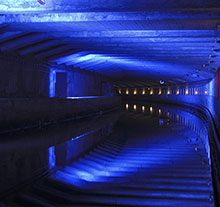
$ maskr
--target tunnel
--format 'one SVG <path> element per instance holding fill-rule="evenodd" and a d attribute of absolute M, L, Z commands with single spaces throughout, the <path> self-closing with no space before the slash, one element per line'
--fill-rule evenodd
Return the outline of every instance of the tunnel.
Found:
<path fill-rule="evenodd" d="M 219 71 L 220 55 L 220 1 L 210 0 L 36 0 L 0 0 L 0 169 L 0 207 L 51 207 L 55 206 L 98 207 L 211 207 L 220 207 L 220 76 Z"/>

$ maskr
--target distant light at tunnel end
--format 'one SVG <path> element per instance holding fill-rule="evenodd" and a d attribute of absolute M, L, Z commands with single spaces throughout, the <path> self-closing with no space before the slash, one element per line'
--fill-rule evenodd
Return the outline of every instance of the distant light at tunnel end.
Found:
<path fill-rule="evenodd" d="M 160 84 L 163 85 L 164 83 L 164 81 L 162 80 L 160 80 Z"/>

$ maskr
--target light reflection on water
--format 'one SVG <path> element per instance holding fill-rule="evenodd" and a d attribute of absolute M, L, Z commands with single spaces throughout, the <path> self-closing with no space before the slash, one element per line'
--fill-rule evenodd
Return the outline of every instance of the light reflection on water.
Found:
<path fill-rule="evenodd" d="M 132 173 L 143 167 L 145 168 L 149 168 L 149 173 L 153 173 L 156 172 L 158 167 L 168 167 L 168 164 L 163 161 L 160 157 L 155 157 L 154 162 L 142 163 L 141 156 L 139 162 L 137 161 L 133 164 L 132 159 L 128 159 L 129 155 L 129 151 L 126 157 L 126 152 L 124 152 L 123 157 L 118 156 L 117 159 L 111 161 L 110 164 L 106 164 L 104 168 L 99 169 L 99 165 L 97 164 L 97 168 L 93 168 L 90 166 L 88 161 L 82 159 L 82 164 L 76 164 L 69 167 L 65 167 L 63 170 L 65 173 L 59 171 L 50 177 L 60 180 L 64 182 L 73 183 L 74 179 L 74 185 L 81 187 L 87 182 L 95 183 L 102 182 L 112 182 L 111 177 L 117 175 L 123 176 L 125 172 L 128 173 L 128 172 Z M 158 126 L 162 128 L 168 126 L 171 122 L 176 123 L 196 132 L 201 138 L 206 145 L 207 143 L 207 131 L 205 131 L 202 123 L 200 119 L 190 113 L 185 111 L 181 111 L 180 109 L 151 104 L 152 105 L 145 104 L 129 103 L 125 103 L 123 109 L 124 112 L 133 114 L 133 116 L 140 115 L 141 117 L 150 116 L 157 119 Z M 173 157 L 173 153 L 165 155 L 169 161 L 169 158 L 178 163 L 181 164 L 188 161 L 181 160 L 179 157 Z M 159 150 L 155 144 L 155 148 L 151 146 L 150 151 L 154 150 L 158 153 L 162 153 L 164 152 Z M 171 139 L 169 144 L 175 144 L 175 139 Z M 131 155 L 134 157 L 140 156 L 139 152 L 136 154 Z M 148 156 L 148 149 L 143 155 L 144 156 Z M 179 144 L 178 140 L 176 140 L 176 144 Z M 195 151 L 199 150 L 195 146 Z M 206 148 L 208 153 L 209 148 Z M 70 141 L 77 141 L 74 139 Z M 156 162 L 156 165 L 153 163 Z M 80 182 L 83 180 L 84 182 Z M 50 165 L 53 166 L 53 164 Z"/>

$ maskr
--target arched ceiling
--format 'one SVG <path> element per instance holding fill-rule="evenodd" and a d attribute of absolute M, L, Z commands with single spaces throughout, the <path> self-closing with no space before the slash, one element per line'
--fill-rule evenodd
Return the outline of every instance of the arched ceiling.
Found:
<path fill-rule="evenodd" d="M 127 84 L 157 86 L 160 80 L 164 80 L 166 84 L 178 84 L 208 80 L 214 76 L 218 68 L 220 46 L 219 42 L 220 2 L 204 0 L 190 1 L 163 0 L 158 1 L 152 0 L 106 0 L 102 2 L 95 0 L 81 0 L 73 1 L 61 0 L 57 1 L 47 0 L 42 1 L 32 0 L 28 1 L 16 0 L 0 1 L 0 50 L 4 53 L 16 53 L 23 56 L 30 56 L 54 67 L 62 67 L 67 66 L 73 70 L 78 68 L 99 73 L 111 78 L 118 85 Z"/>

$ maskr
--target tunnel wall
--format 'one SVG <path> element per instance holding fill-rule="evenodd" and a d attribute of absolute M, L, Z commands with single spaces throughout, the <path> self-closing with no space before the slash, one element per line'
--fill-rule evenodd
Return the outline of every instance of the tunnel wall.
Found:
<path fill-rule="evenodd" d="M 84 71 L 78 71 L 76 72 L 68 72 L 68 96 L 101 96 L 102 94 L 102 81 L 100 77 L 98 75 L 94 74 L 92 75 Z"/>
<path fill-rule="evenodd" d="M 49 76 L 48 69 L 39 65 L 33 63 L 33 60 L 29 59 L 21 59 L 16 56 L 2 55 L 1 53 L 0 58 L 0 98 L 9 98 L 14 97 L 12 98 L 35 97 L 49 97 L 49 87 L 48 89 Z"/>
<path fill-rule="evenodd" d="M 103 77 L 95 73 L 73 68 L 70 69 L 68 68 L 62 70 L 55 68 L 51 68 L 43 66 L 43 64 L 37 63 L 34 59 L 28 58 L 23 58 L 14 55 L 10 55 L 0 54 L 0 98 L 16 98 L 39 97 L 55 97 L 56 72 L 67 72 L 67 96 L 93 96 L 112 95 L 112 87 L 103 90 L 104 85 L 107 84 L 112 85 L 110 81 Z"/>
<path fill-rule="evenodd" d="M 71 118 L 82 116 L 86 116 L 91 113 L 108 110 L 111 108 L 119 107 L 121 98 L 112 96 L 112 85 L 110 81 L 98 74 L 73 68 L 63 68 L 62 70 L 57 68 L 44 65 L 36 60 L 29 58 L 22 58 L 18 55 L 6 54 L 0 53 L 0 125 L 1 123 L 0 130 L 10 130 L 14 128 L 22 128 L 40 125 L 45 122 L 49 123 Z M 58 72 L 67 73 L 67 78 L 65 83 L 61 81 L 59 85 L 61 91 L 66 87 L 66 94 L 60 94 L 63 96 L 56 96 L 57 85 L 56 73 Z M 75 96 L 85 97 L 78 99 L 74 99 Z"/>

